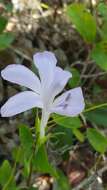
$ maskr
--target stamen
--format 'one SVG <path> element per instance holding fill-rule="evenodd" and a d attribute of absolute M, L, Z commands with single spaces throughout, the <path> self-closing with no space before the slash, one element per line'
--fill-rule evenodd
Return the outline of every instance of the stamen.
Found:
<path fill-rule="evenodd" d="M 69 92 L 67 96 L 65 99 L 65 101 L 66 101 L 70 100 L 71 96 L 71 94 Z"/>
<path fill-rule="evenodd" d="M 69 104 L 65 104 L 63 107 L 63 109 L 66 109 L 68 105 Z"/>
<path fill-rule="evenodd" d="M 67 108 L 68 104 L 67 103 L 63 103 L 59 105 L 58 106 L 58 107 L 62 107 L 62 109 L 63 109 Z"/>

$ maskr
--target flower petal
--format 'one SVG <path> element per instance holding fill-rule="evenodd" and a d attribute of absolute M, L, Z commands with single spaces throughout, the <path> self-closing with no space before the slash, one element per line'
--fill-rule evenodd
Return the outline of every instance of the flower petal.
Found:
<path fill-rule="evenodd" d="M 69 79 L 73 76 L 72 75 L 69 71 L 66 71 L 60 68 L 61 67 L 56 67 L 54 77 L 53 84 L 51 86 L 51 90 L 54 97 L 61 92 L 64 88 Z"/>
<path fill-rule="evenodd" d="M 55 55 L 51 52 L 47 51 L 43 51 L 45 52 L 37 53 L 34 55 L 34 63 L 37 68 L 38 68 L 39 72 L 42 85 L 42 87 L 46 88 L 47 86 L 48 88 L 53 80 L 54 75 L 54 71 L 57 61 Z"/>
<path fill-rule="evenodd" d="M 43 105 L 40 99 L 40 98 L 41 97 L 34 92 L 30 91 L 26 91 L 24 92 L 18 93 L 18 94 L 10 98 L 1 108 L 1 113 L 2 117 L 8 117 L 13 116 L 20 113 L 28 110 L 35 107 L 39 107 L 42 108 L 43 106 Z"/>
<path fill-rule="evenodd" d="M 76 88 L 75 88 L 64 93 L 54 101 L 52 110 L 51 111 L 62 115 L 69 116 L 75 116 L 81 113 L 83 110 L 85 106 L 83 95 L 82 91 L 80 87 Z"/>
<path fill-rule="evenodd" d="M 1 75 L 3 78 L 4 79 L 11 82 L 21 85 L 33 90 L 34 91 L 38 93 L 40 92 L 40 82 L 39 80 L 33 72 L 26 67 L 22 65 L 19 65 L 13 64 L 8 66 L 3 70 L 1 71 Z"/>

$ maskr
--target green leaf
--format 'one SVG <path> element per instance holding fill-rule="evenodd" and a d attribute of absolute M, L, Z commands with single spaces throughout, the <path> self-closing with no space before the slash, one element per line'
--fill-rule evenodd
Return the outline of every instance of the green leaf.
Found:
<path fill-rule="evenodd" d="M 102 27 L 100 31 L 102 39 L 106 41 L 107 41 L 107 22 L 105 22 Z"/>
<path fill-rule="evenodd" d="M 7 12 L 12 12 L 13 6 L 11 2 L 7 3 L 6 3 L 5 7 Z"/>
<path fill-rule="evenodd" d="M 102 126 L 107 127 L 107 107 L 105 107 L 103 108 L 98 109 L 88 112 L 84 113 L 85 116 L 87 120 L 94 123 L 99 126 Z"/>
<path fill-rule="evenodd" d="M 50 141 L 52 145 L 53 149 L 54 152 L 54 150 L 58 152 L 59 150 L 61 154 L 61 158 L 65 159 L 64 160 L 68 159 L 69 155 L 69 149 L 72 145 L 74 141 L 73 140 L 73 134 L 71 129 L 69 128 L 64 127 L 59 125 L 57 125 L 57 126 L 53 128 L 52 133 L 52 138 L 50 138 Z M 63 150 L 65 151 L 60 151 Z"/>
<path fill-rule="evenodd" d="M 2 33 L 5 28 L 7 24 L 7 19 L 5 17 L 1 16 L 0 17 L 0 33 Z"/>
<path fill-rule="evenodd" d="M 14 176 L 12 176 L 12 169 L 10 163 L 9 164 L 8 160 L 5 160 L 2 165 L 0 169 L 0 183 L 3 187 L 5 190 L 19 190 L 16 188 L 15 179 L 14 181 Z"/>
<path fill-rule="evenodd" d="M 73 133 L 80 142 L 84 142 L 85 138 L 86 137 L 82 134 L 84 133 L 81 133 L 79 129 L 73 129 L 72 131 Z"/>
<path fill-rule="evenodd" d="M 86 8 L 84 4 L 78 3 L 74 3 L 67 7 L 67 12 L 72 22 L 75 26 L 78 31 L 84 39 L 88 42 L 93 42 L 95 40 L 96 34 L 96 22 L 93 16 L 89 12 Z"/>
<path fill-rule="evenodd" d="M 2 165 L 0 169 L 0 183 L 1 185 L 5 185 L 9 178 L 11 174 L 12 170 L 12 169 L 9 162 L 6 160 L 5 160 Z"/>
<path fill-rule="evenodd" d="M 71 188 L 68 181 L 67 177 L 63 174 L 61 170 L 57 170 L 58 176 L 58 177 L 54 184 L 53 190 L 71 190 Z"/>
<path fill-rule="evenodd" d="M 26 190 L 39 190 L 37 188 L 31 187 L 28 189 Z"/>
<path fill-rule="evenodd" d="M 44 145 L 40 145 L 42 146 L 39 146 L 39 148 L 34 157 L 33 161 L 33 165 L 36 169 L 37 171 L 45 173 L 48 173 L 55 177 L 57 176 L 56 170 L 55 170 L 49 162 L 48 159 L 46 150 Z"/>
<path fill-rule="evenodd" d="M 0 34 L 0 50 L 3 50 L 9 47 L 9 45 L 13 42 L 14 38 L 13 34 L 11 33 L 2 33 L 4 34 Z"/>
<path fill-rule="evenodd" d="M 92 93 L 94 96 L 97 95 L 102 92 L 102 88 L 100 87 L 101 86 L 96 83 L 94 83 L 92 91 Z"/>
<path fill-rule="evenodd" d="M 31 156 L 33 145 L 34 141 L 33 140 L 32 134 L 30 130 L 30 128 L 25 125 L 20 125 L 19 129 L 19 133 L 21 144 L 23 148 L 26 155 L 26 156 L 30 157 L 28 156 Z"/>
<path fill-rule="evenodd" d="M 104 41 L 97 43 L 95 47 L 93 49 L 91 53 L 91 57 L 96 63 L 99 67 L 107 71 L 107 41 Z"/>
<path fill-rule="evenodd" d="M 22 188 L 19 190 L 40 190 L 38 188 L 34 187 L 27 188 L 26 186 L 26 188 Z"/>
<path fill-rule="evenodd" d="M 15 147 L 12 152 L 12 156 L 16 163 L 21 163 L 21 165 L 24 161 L 24 158 L 23 149 L 20 145 L 19 147 Z"/>
<path fill-rule="evenodd" d="M 12 3 L 7 1 L 1 0 L 0 1 L 0 3 L 4 5 L 3 6 L 5 9 L 5 11 L 10 12 L 12 11 L 13 5 Z"/>
<path fill-rule="evenodd" d="M 31 160 L 31 156 L 29 156 L 28 160 L 25 155 L 23 164 L 24 168 L 23 166 L 23 172 L 22 173 L 24 177 L 24 178 L 28 178 L 30 171 L 30 166 Z M 32 155 L 32 154 L 31 153 L 31 155 Z"/>
<path fill-rule="evenodd" d="M 107 5 L 106 4 L 102 2 L 103 3 L 99 3 L 97 9 L 101 15 L 103 18 L 104 16 L 104 20 L 107 20 Z"/>
<path fill-rule="evenodd" d="M 91 128 L 87 130 L 87 137 L 90 143 L 96 151 L 101 152 L 99 153 L 104 153 L 107 149 L 107 137 L 103 136 L 98 130 Z"/>
<path fill-rule="evenodd" d="M 57 124 L 67 128 L 72 128 L 70 129 L 76 128 L 80 128 L 82 126 L 81 119 L 80 121 L 79 117 L 70 117 L 62 116 L 55 114 L 53 114 L 53 119 Z"/>
<path fill-rule="evenodd" d="M 71 69 L 70 70 L 71 74 L 72 72 L 72 77 L 69 81 L 68 84 L 70 88 L 74 88 L 74 87 L 78 86 L 80 79 L 80 75 L 77 69 L 73 68 Z"/>

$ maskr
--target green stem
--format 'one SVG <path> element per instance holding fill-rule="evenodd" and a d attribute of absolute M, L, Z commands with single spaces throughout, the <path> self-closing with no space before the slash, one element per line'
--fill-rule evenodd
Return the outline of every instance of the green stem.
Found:
<path fill-rule="evenodd" d="M 27 187 L 30 187 L 31 180 L 33 167 L 32 164 L 33 157 L 34 155 L 35 149 L 34 149 L 31 157 L 30 164 L 30 168 L 29 175 L 27 181 Z"/>
<path fill-rule="evenodd" d="M 44 110 L 42 110 L 42 115 L 40 127 L 40 138 L 41 138 L 45 137 L 45 128 L 47 124 L 49 117 L 49 113 Z"/>
<path fill-rule="evenodd" d="M 3 188 L 2 190 L 7 190 L 10 184 L 14 177 L 15 171 L 16 169 L 17 159 L 19 156 L 19 152 L 18 150 L 16 157 L 15 163 L 14 164 L 13 169 L 9 178 L 7 182 Z"/>
<path fill-rule="evenodd" d="M 107 106 L 107 103 L 103 103 L 103 104 L 96 105 L 91 107 L 84 110 L 83 113 L 89 112 L 99 108 Z"/>

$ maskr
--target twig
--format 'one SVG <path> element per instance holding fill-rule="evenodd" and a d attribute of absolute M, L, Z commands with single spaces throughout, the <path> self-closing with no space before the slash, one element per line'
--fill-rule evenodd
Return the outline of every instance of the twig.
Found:
<path fill-rule="evenodd" d="M 97 171 L 97 175 L 96 173 L 93 174 L 87 178 L 76 187 L 71 190 L 79 190 L 83 188 L 88 185 L 90 185 L 93 181 L 94 183 L 95 179 L 99 176 L 102 176 L 103 172 L 107 170 L 107 163 L 105 163 L 105 166 Z"/>
<path fill-rule="evenodd" d="M 89 78 L 101 76 L 107 74 L 107 72 L 101 72 L 99 73 L 87 75 L 83 74 L 85 75 L 82 75 L 82 78 Z"/>
<path fill-rule="evenodd" d="M 32 59 L 30 57 L 19 50 L 12 46 L 11 45 L 10 49 L 20 56 L 31 62 L 32 62 Z"/>

